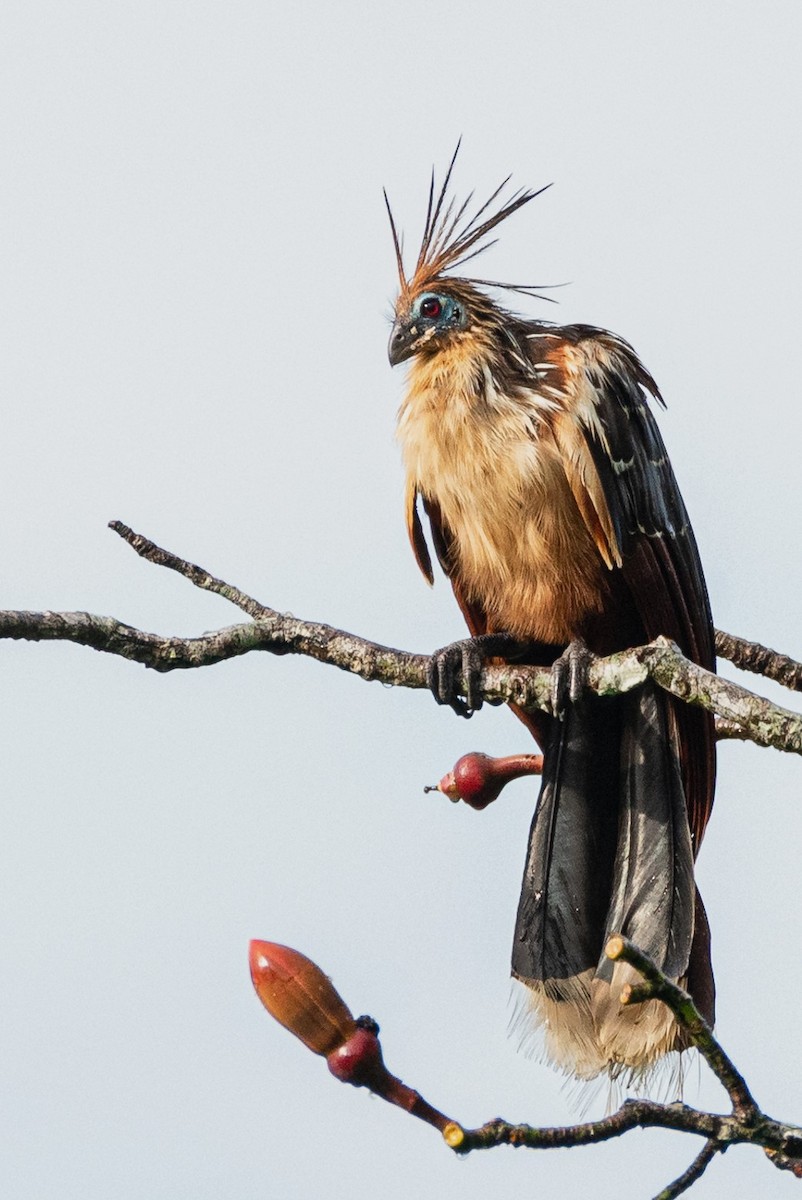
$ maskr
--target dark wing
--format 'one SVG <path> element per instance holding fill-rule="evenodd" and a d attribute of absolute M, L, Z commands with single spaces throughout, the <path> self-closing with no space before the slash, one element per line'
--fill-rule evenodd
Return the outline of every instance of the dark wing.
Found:
<path fill-rule="evenodd" d="M 555 389 L 563 401 L 551 425 L 574 496 L 604 560 L 624 582 L 648 641 L 661 634 L 674 640 L 686 655 L 707 669 L 715 670 L 714 632 L 708 596 L 694 534 L 657 425 L 647 401 L 648 392 L 660 403 L 658 388 L 629 345 L 612 335 L 589 327 L 566 327 L 544 345 L 530 340 L 530 353 L 552 363 Z M 691 829 L 697 850 L 711 810 L 715 772 L 714 722 L 711 715 L 678 702 L 673 706 Z"/>

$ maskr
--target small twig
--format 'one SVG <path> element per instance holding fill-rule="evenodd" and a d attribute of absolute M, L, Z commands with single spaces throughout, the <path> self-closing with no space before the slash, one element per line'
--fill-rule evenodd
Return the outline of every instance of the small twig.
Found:
<path fill-rule="evenodd" d="M 673 1200 L 685 1192 L 699 1179 L 715 1156 L 722 1151 L 722 1147 L 715 1140 L 709 1140 L 688 1168 L 675 1180 L 655 1196 L 654 1200 Z"/>
<path fill-rule="evenodd" d="M 716 629 L 716 653 L 731 662 L 740 669 L 758 674 L 777 682 L 791 690 L 802 691 L 802 663 L 757 643 L 749 641 Z"/>
<path fill-rule="evenodd" d="M 611 960 L 625 962 L 634 967 L 642 976 L 645 982 L 637 985 L 625 984 L 620 1001 L 626 1005 L 645 1002 L 650 999 L 659 999 L 668 1007 L 693 1044 L 700 1052 L 729 1095 L 733 1105 L 733 1111 L 741 1120 L 749 1121 L 760 1111 L 743 1077 L 719 1043 L 708 1024 L 700 1014 L 689 994 L 665 976 L 646 955 L 624 937 L 616 936 L 608 941 L 605 952 Z"/>
<path fill-rule="evenodd" d="M 802 1180 L 802 1157 L 791 1157 L 778 1151 L 766 1149 L 765 1152 L 771 1163 L 780 1170 L 785 1170 L 791 1173 L 797 1178 Z"/>
<path fill-rule="evenodd" d="M 627 1100 L 615 1113 L 596 1121 L 561 1127 L 535 1127 L 524 1124 L 512 1124 L 498 1117 L 477 1128 L 468 1129 L 453 1123 L 460 1130 L 461 1138 L 450 1125 L 444 1133 L 451 1147 L 461 1153 L 503 1145 L 525 1146 L 532 1149 L 549 1149 L 591 1145 L 618 1137 L 635 1128 L 660 1128 L 699 1135 L 720 1144 L 721 1151 L 734 1144 L 753 1144 L 768 1150 L 787 1159 L 799 1159 L 802 1148 L 802 1129 L 779 1122 L 759 1112 L 756 1122 L 743 1122 L 734 1115 L 706 1112 L 681 1103 L 664 1104 L 644 1099 Z"/>
<path fill-rule="evenodd" d="M 194 584 L 198 588 L 218 594 L 238 607 L 254 618 L 263 616 L 268 612 L 262 604 L 239 589 L 211 575 L 204 569 L 160 547 L 142 535 L 136 533 L 129 527 L 119 520 L 111 520 L 108 526 L 131 546 L 140 557 L 154 564 L 177 572 Z"/>
<path fill-rule="evenodd" d="M 651 960 L 626 939 L 614 935 L 605 949 L 609 958 L 627 962 L 641 974 L 644 983 L 625 986 L 620 1000 L 626 1005 L 657 998 L 669 1007 L 691 1044 L 697 1047 L 726 1089 L 732 1102 L 732 1114 L 726 1115 L 700 1111 L 683 1104 L 662 1104 L 646 1100 L 627 1101 L 612 1115 L 595 1122 L 555 1128 L 536 1128 L 526 1125 L 513 1125 L 498 1118 L 476 1129 L 467 1130 L 453 1123 L 442 1132 L 451 1147 L 461 1153 L 503 1144 L 525 1146 L 538 1149 L 587 1145 L 617 1137 L 635 1127 L 666 1128 L 704 1135 L 706 1144 L 685 1172 L 659 1193 L 655 1200 L 672 1200 L 686 1191 L 699 1178 L 716 1154 L 724 1152 L 730 1145 L 745 1143 L 762 1146 L 773 1165 L 802 1177 L 802 1129 L 774 1121 L 759 1108 L 743 1078 L 719 1043 L 687 994 L 663 974 Z"/>

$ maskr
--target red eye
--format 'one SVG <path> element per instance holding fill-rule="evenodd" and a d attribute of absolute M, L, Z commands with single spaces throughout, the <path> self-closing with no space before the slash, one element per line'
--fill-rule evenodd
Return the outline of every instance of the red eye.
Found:
<path fill-rule="evenodd" d="M 436 319 L 442 314 L 442 305 L 439 299 L 430 296 L 422 301 L 420 307 L 420 313 L 422 317 L 430 319 Z"/>

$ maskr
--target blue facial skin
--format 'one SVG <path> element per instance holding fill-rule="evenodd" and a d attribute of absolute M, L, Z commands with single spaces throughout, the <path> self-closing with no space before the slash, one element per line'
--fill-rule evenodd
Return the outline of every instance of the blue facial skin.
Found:
<path fill-rule="evenodd" d="M 441 329 L 464 327 L 464 313 L 463 306 L 459 304 L 451 297 L 442 293 L 428 292 L 417 298 L 412 308 L 411 317 L 413 322 L 417 323 L 421 331 L 433 325 Z"/>
<path fill-rule="evenodd" d="M 408 359 L 426 342 L 440 334 L 465 327 L 468 321 L 464 306 L 452 297 L 444 293 L 426 292 L 416 298 L 407 317 L 396 322 L 391 335 L 388 351 L 391 364 L 395 365 Z"/>

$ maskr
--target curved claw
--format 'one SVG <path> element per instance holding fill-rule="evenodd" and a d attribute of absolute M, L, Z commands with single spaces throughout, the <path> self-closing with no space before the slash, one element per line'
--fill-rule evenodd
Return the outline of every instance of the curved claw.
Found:
<path fill-rule="evenodd" d="M 484 699 L 481 689 L 481 676 L 484 657 L 500 655 L 506 656 L 520 649 L 520 643 L 510 635 L 503 633 L 494 633 L 456 641 L 431 654 L 427 670 L 427 682 L 437 702 L 442 705 L 449 705 L 458 715 L 468 718 L 482 707 Z M 465 684 L 463 692 L 460 682 L 462 678 Z"/>
<path fill-rule="evenodd" d="M 569 702 L 574 703 L 581 699 L 587 688 L 589 669 L 594 657 L 592 653 L 581 639 L 576 639 L 570 643 L 563 653 L 553 664 L 551 675 L 551 703 L 554 714 L 559 717 L 563 715 Z"/>
<path fill-rule="evenodd" d="M 482 667 L 482 657 L 475 644 L 475 639 L 465 639 L 453 643 L 434 652 L 431 656 L 427 671 L 428 684 L 438 704 L 450 706 L 458 715 L 468 718 L 482 706 L 483 698 L 480 688 L 480 679 Z M 461 695 L 460 684 L 461 676 L 465 681 L 465 698 Z"/>

